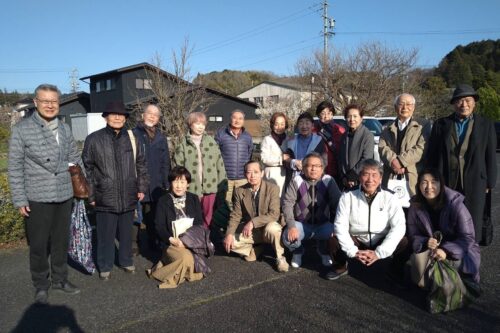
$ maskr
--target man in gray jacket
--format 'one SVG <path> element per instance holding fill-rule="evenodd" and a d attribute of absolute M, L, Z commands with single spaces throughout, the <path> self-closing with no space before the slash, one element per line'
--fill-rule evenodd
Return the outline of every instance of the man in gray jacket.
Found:
<path fill-rule="evenodd" d="M 8 172 L 13 204 L 25 218 L 27 239 L 30 247 L 30 270 L 35 289 L 35 303 L 47 303 L 49 288 L 69 294 L 77 294 L 80 290 L 68 281 L 67 256 L 69 240 L 69 230 L 73 192 L 68 166 L 69 163 L 82 164 L 70 127 L 58 120 L 60 92 L 55 85 L 43 84 L 36 88 L 34 101 L 37 111 L 31 116 L 23 120 L 13 127 L 10 141 L 9 152 Z M 50 268 L 48 257 L 50 252 Z"/>

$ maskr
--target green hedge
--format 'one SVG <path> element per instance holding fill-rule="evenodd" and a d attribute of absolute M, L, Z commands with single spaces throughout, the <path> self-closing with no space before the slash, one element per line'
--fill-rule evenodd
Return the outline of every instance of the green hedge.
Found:
<path fill-rule="evenodd" d="M 0 243 L 6 243 L 22 239 L 25 237 L 24 220 L 19 213 L 17 209 L 12 205 L 7 175 L 6 173 L 0 173 Z"/>

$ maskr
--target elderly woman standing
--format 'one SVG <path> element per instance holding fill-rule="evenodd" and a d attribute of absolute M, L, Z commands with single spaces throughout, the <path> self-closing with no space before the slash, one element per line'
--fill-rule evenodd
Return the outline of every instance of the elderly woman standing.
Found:
<path fill-rule="evenodd" d="M 419 176 L 417 182 L 416 195 L 413 199 L 409 209 L 408 224 L 408 232 L 414 253 L 419 253 L 429 249 L 436 260 L 448 260 L 458 271 L 463 278 L 479 283 L 480 249 L 475 240 L 474 226 L 471 215 L 465 206 L 463 195 L 445 186 L 443 176 L 435 169 L 425 169 Z M 441 243 L 433 236 L 437 230 L 442 233 Z"/>
<path fill-rule="evenodd" d="M 283 190 L 286 176 L 286 171 L 283 162 L 283 155 L 281 150 L 281 146 L 286 138 L 286 131 L 288 128 L 288 120 L 285 114 L 281 112 L 275 112 L 270 119 L 271 134 L 267 136 L 262 140 L 261 147 L 261 160 L 265 166 L 264 173 L 264 179 L 268 180 L 278 186 L 280 190 L 280 198 L 283 194 Z"/>
<path fill-rule="evenodd" d="M 349 129 L 343 135 L 341 139 L 340 148 L 339 165 L 340 181 L 339 188 L 349 190 L 358 184 L 360 168 L 363 161 L 369 159 L 373 159 L 374 155 L 374 135 L 361 123 L 363 122 L 364 110 L 359 106 L 355 104 L 349 104 L 344 110 L 344 115 Z"/>
<path fill-rule="evenodd" d="M 189 132 L 180 142 L 175 151 L 174 158 L 176 166 L 184 166 L 192 175 L 192 183 L 189 191 L 196 194 L 200 199 L 203 215 L 203 225 L 208 228 L 211 223 L 217 193 L 225 191 L 227 178 L 223 161 L 218 145 L 212 137 L 208 136 L 205 132 L 207 121 L 205 114 L 198 112 L 193 112 L 188 115 L 187 122 Z"/>

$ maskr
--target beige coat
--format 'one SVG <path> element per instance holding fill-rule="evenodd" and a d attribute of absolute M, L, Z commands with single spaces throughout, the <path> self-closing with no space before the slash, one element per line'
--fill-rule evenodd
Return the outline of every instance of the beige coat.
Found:
<path fill-rule="evenodd" d="M 397 158 L 406 170 L 405 175 L 409 182 L 411 196 L 416 194 L 417 179 L 420 166 L 420 162 L 423 156 L 425 143 L 425 139 L 422 130 L 423 127 L 416 121 L 412 119 L 409 124 L 401 145 L 401 152 L 398 156 L 396 153 L 396 147 L 397 141 L 396 137 L 398 129 L 397 122 L 393 122 L 391 125 L 384 129 L 380 137 L 379 146 L 379 152 L 381 160 L 384 164 L 384 173 L 382 185 L 387 186 L 388 182 L 394 175 L 390 166 L 393 159 Z"/>
<path fill-rule="evenodd" d="M 264 180 L 262 181 L 259 192 L 259 199 L 258 216 L 255 216 L 253 209 L 253 200 L 251 190 L 251 185 L 248 183 L 238 188 L 236 188 L 233 197 L 233 210 L 231 213 L 229 223 L 226 234 L 232 234 L 234 235 L 239 225 L 244 224 L 252 220 L 255 228 L 260 228 L 271 222 L 277 222 L 280 215 L 280 205 L 279 186 Z"/>

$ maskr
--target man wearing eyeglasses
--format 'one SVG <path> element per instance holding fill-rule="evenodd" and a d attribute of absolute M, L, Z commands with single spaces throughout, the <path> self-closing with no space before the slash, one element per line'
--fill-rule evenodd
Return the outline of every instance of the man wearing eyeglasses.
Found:
<path fill-rule="evenodd" d="M 384 173 L 382 181 L 383 186 L 387 186 L 390 178 L 405 176 L 409 183 L 410 196 L 416 195 L 417 174 L 424 151 L 425 143 L 425 138 L 423 134 L 423 127 L 413 117 L 416 102 L 413 95 L 404 93 L 396 97 L 394 101 L 394 106 L 397 118 L 394 122 L 385 128 L 381 134 L 379 144 L 379 153 L 384 166 Z"/>
<path fill-rule="evenodd" d="M 69 230 L 73 192 L 68 166 L 69 163 L 83 165 L 69 125 L 58 121 L 60 92 L 55 85 L 43 84 L 36 88 L 34 102 L 36 109 L 32 116 L 24 119 L 13 127 L 9 147 L 8 175 L 13 204 L 25 219 L 26 232 L 30 250 L 30 270 L 35 290 L 35 303 L 48 303 L 48 288 L 69 294 L 75 294 L 81 291 L 68 280 L 67 256 L 69 240 Z M 50 254 L 50 266 L 48 258 Z"/>
<path fill-rule="evenodd" d="M 302 172 L 292 178 L 286 190 L 283 202 L 283 212 L 287 226 L 282 233 L 282 242 L 293 254 L 291 264 L 293 268 L 299 268 L 302 264 L 302 258 L 304 251 L 303 241 L 314 239 L 318 241 L 317 251 L 321 258 L 323 266 L 327 267 L 332 265 L 332 261 L 327 249 L 327 241 L 335 230 L 333 225 L 338 202 L 341 193 L 333 177 L 324 174 L 325 164 L 321 155 L 316 152 L 309 152 L 302 161 Z"/>
<path fill-rule="evenodd" d="M 473 112 L 480 95 L 470 86 L 465 84 L 461 84 L 456 87 L 450 102 L 454 108 L 454 113 L 446 117 L 438 119 L 434 124 L 428 148 L 427 157 L 428 166 L 438 168 L 443 175 L 447 186 L 465 195 L 465 204 L 472 216 L 475 228 L 476 242 L 481 242 L 483 235 L 483 215 L 487 196 L 496 183 L 497 172 L 496 161 L 496 135 L 493 122 Z"/>

